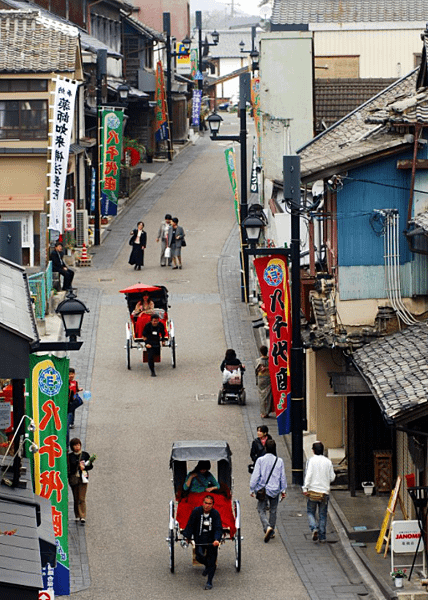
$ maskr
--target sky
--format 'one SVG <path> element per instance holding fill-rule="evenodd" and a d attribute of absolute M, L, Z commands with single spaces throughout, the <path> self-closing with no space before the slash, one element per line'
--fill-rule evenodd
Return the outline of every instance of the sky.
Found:
<path fill-rule="evenodd" d="M 190 0 L 190 7 L 192 12 L 197 10 L 206 11 L 222 10 L 227 9 L 230 15 L 232 1 L 234 5 L 234 10 L 237 16 L 245 14 L 260 16 L 260 10 L 258 6 L 260 0 Z"/>

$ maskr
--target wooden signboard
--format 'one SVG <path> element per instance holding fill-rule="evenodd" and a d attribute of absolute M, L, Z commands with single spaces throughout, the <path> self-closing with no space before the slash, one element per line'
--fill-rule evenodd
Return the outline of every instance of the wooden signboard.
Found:
<path fill-rule="evenodd" d="M 384 556 L 386 556 L 388 549 L 391 532 L 390 524 L 395 514 L 396 505 L 398 500 L 400 501 L 400 505 L 404 518 L 407 519 L 404 506 L 399 495 L 402 480 L 401 476 L 398 476 L 395 487 L 392 491 L 390 497 L 379 535 L 376 545 L 376 549 L 377 553 L 381 553 L 384 541 L 386 544 Z"/>

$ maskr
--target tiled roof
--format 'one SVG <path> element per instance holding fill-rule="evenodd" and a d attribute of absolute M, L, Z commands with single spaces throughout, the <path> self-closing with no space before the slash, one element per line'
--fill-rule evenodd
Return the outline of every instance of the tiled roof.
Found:
<path fill-rule="evenodd" d="M 9 10 L 0 10 L 0 72 L 11 72 L 15 73 L 24 72 L 73 72 L 76 68 L 76 53 L 79 46 L 78 29 L 41 15 L 39 11 L 29 10 L 25 11 Z"/>
<path fill-rule="evenodd" d="M 315 79 L 315 119 L 317 131 L 321 131 L 331 126 L 359 106 L 392 84 L 397 79 L 359 79 Z"/>
<path fill-rule="evenodd" d="M 423 322 L 410 326 L 404 330 L 374 341 L 355 351 L 353 355 L 353 361 L 366 381 L 387 419 L 391 421 L 404 416 L 404 413 L 427 404 L 428 372 L 428 322 Z"/>
<path fill-rule="evenodd" d="M 131 16 L 127 16 L 126 19 L 130 24 L 136 28 L 142 33 L 151 38 L 163 42 L 166 40 L 163 34 L 143 23 L 136 18 Z"/>
<path fill-rule="evenodd" d="M 428 93 L 426 89 L 407 97 L 401 98 L 387 106 L 376 109 L 368 118 L 369 123 L 385 124 L 390 123 L 394 124 L 397 123 L 414 124 L 421 123 L 426 124 L 428 121 Z"/>
<path fill-rule="evenodd" d="M 31 304 L 30 293 L 25 269 L 5 259 L 0 257 L 0 326 L 21 336 L 31 341 L 40 339 L 38 333 Z"/>
<path fill-rule="evenodd" d="M 282 25 L 320 23 L 350 23 L 373 22 L 405 22 L 426 21 L 428 13 L 428 0 L 301 0 L 274 0 L 271 19 L 272 25 Z"/>
<path fill-rule="evenodd" d="M 304 181 L 313 181 L 312 177 L 319 178 L 330 169 L 337 169 L 351 162 L 387 149 L 397 148 L 409 144 L 403 134 L 391 132 L 388 125 L 368 123 L 368 118 L 376 109 L 383 108 L 399 99 L 412 96 L 416 90 L 417 69 L 408 75 L 400 79 L 346 116 L 324 132 L 320 134 L 300 149 L 298 151 L 301 157 L 301 176 Z"/>

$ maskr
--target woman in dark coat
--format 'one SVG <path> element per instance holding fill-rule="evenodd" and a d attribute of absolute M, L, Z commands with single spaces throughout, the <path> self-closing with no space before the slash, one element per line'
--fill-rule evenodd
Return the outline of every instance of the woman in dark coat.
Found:
<path fill-rule="evenodd" d="M 140 221 L 137 225 L 137 228 L 130 233 L 131 237 L 129 243 L 132 247 L 131 254 L 129 260 L 129 264 L 134 265 L 134 270 L 141 270 L 141 266 L 144 266 L 144 251 L 146 247 L 147 238 L 147 234 L 144 230 L 144 223 Z"/>
<path fill-rule="evenodd" d="M 257 428 L 257 437 L 253 440 L 250 455 L 253 465 L 259 457 L 266 455 L 266 450 L 265 446 L 267 441 L 268 440 L 272 439 L 271 435 L 267 432 L 269 432 L 268 426 L 262 425 Z"/>

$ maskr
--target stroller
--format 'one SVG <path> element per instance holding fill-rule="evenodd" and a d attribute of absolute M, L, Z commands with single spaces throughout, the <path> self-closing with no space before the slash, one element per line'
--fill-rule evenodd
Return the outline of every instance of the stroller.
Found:
<path fill-rule="evenodd" d="M 246 394 L 243 382 L 243 370 L 240 366 L 226 364 L 223 373 L 223 385 L 218 394 L 218 404 L 236 403 L 240 405 L 246 405 Z"/>

